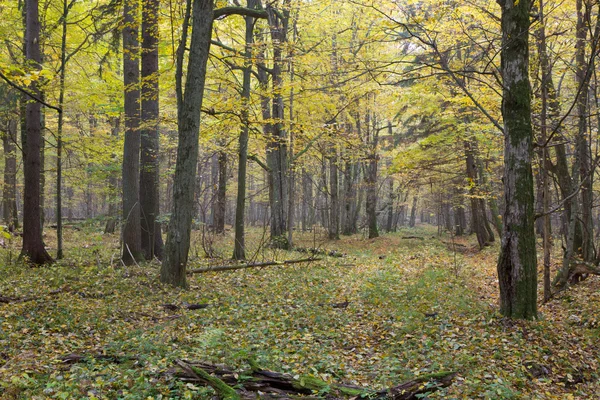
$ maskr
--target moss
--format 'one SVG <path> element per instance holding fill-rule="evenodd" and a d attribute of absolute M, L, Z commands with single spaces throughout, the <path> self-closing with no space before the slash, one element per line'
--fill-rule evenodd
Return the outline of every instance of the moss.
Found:
<path fill-rule="evenodd" d="M 202 369 L 194 366 L 190 365 L 193 371 L 200 377 L 210 384 L 210 386 L 214 388 L 221 399 L 225 400 L 241 400 L 240 396 L 235 390 L 220 379 L 212 376 Z"/>

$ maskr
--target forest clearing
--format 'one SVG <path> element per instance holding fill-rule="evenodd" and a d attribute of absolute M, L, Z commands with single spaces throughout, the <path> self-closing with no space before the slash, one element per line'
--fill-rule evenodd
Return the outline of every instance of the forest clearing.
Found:
<path fill-rule="evenodd" d="M 74 258 L 46 268 L 1 267 L 2 296 L 37 299 L 0 303 L 1 355 L 0 379 L 2 399 L 71 398 L 121 398 L 125 399 L 212 398 L 208 385 L 181 382 L 174 377 L 176 359 L 197 360 L 244 370 L 249 359 L 270 370 L 316 377 L 330 383 L 349 383 L 376 389 L 390 387 L 416 376 L 443 371 L 458 372 L 451 385 L 430 394 L 429 398 L 536 399 L 596 398 L 600 393 L 598 382 L 598 314 L 600 282 L 595 276 L 540 307 L 541 320 L 533 322 L 504 320 L 497 312 L 496 246 L 481 251 L 455 254 L 447 246 L 448 237 L 437 237 L 435 227 L 421 226 L 367 241 L 361 236 L 346 237 L 340 241 L 318 241 L 320 247 L 344 251 L 345 257 L 327 257 L 312 263 L 193 275 L 189 290 L 169 290 L 158 281 L 157 264 L 122 267 L 113 255 L 119 251 L 117 235 L 105 236 L 97 226 L 84 228 L 89 242 L 72 238 Z M 267 249 L 260 259 L 281 259 L 295 254 Z M 190 262 L 193 267 L 223 262 L 194 257 Z M 302 244 L 313 246 L 313 235 L 302 235 Z M 184 308 L 186 304 L 204 304 L 205 308 L 194 310 Z M 76 362 L 62 361 L 74 354 L 85 358 Z M 251 244 L 257 243 L 261 233 L 254 231 Z M 476 248 L 472 240 L 456 243 Z M 228 255 L 231 249 L 220 247 L 216 250 Z M 401 239 L 409 235 L 426 239 Z"/>

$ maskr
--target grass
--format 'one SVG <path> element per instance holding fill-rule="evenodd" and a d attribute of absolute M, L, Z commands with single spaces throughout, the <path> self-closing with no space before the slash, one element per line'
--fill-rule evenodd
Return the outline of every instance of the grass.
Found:
<path fill-rule="evenodd" d="M 357 235 L 331 243 L 311 234 L 297 238 L 298 245 L 339 250 L 348 254 L 343 258 L 329 258 L 317 263 L 192 275 L 188 292 L 170 288 L 158 283 L 158 263 L 123 268 L 118 262 L 118 236 L 100 234 L 98 226 L 86 226 L 82 232 L 68 231 L 66 260 L 51 267 L 29 268 L 14 262 L 0 265 L 0 296 L 42 296 L 34 301 L 0 304 L 0 399 L 125 399 L 210 398 L 212 390 L 176 381 L 172 375 L 174 358 L 192 359 L 243 367 L 250 357 L 266 368 L 297 374 L 310 374 L 331 382 L 352 383 L 377 388 L 392 386 L 417 375 L 445 370 L 459 370 L 459 376 L 451 387 L 433 394 L 430 398 L 473 398 L 496 399 L 519 398 L 593 398 L 599 396 L 597 338 L 598 280 L 591 278 L 540 309 L 544 318 L 535 322 L 510 322 L 497 315 L 496 248 L 456 256 L 437 238 L 432 228 L 422 227 L 369 240 Z M 301 258 L 306 255 L 265 249 L 254 253 L 257 260 Z M 209 303 L 206 309 L 168 311 L 162 304 Z M 232 239 L 230 234 L 212 243 L 216 254 L 229 255 Z M 94 358 L 94 353 L 136 357 L 120 363 Z M 64 364 L 60 358 L 71 353 L 89 356 L 82 363 Z M 13 259 L 19 247 L 16 241 L 0 254 L 0 260 Z M 192 257 L 191 267 L 224 262 Z M 250 237 L 251 246 L 257 246 L 263 232 L 254 229 Z M 459 238 L 461 244 L 473 245 L 472 239 Z M 407 235 L 423 236 L 425 240 L 401 238 Z M 348 300 L 346 309 L 332 306 Z M 52 231 L 48 231 L 47 243 L 53 245 Z M 197 238 L 195 254 L 203 254 Z"/>

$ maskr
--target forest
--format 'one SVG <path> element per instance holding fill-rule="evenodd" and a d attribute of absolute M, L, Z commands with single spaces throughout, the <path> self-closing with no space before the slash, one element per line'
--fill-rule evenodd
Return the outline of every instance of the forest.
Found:
<path fill-rule="evenodd" d="M 589 0 L 0 0 L 0 135 L 2 142 L 0 249 L 0 399 L 581 399 L 600 398 L 600 318 L 600 237 L 599 186 L 594 180 L 600 160 L 600 3 Z"/>

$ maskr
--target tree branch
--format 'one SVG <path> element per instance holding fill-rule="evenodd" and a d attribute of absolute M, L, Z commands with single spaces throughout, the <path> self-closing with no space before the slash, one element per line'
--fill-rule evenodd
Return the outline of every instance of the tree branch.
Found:
<path fill-rule="evenodd" d="M 62 113 L 62 109 L 60 108 L 47 103 L 41 99 L 20 86 L 13 82 L 6 76 L 1 72 L 0 73 L 0 77 L 4 80 L 11 86 L 19 91 L 23 93 L 35 101 L 47 107 L 55 110 L 59 113 Z"/>

